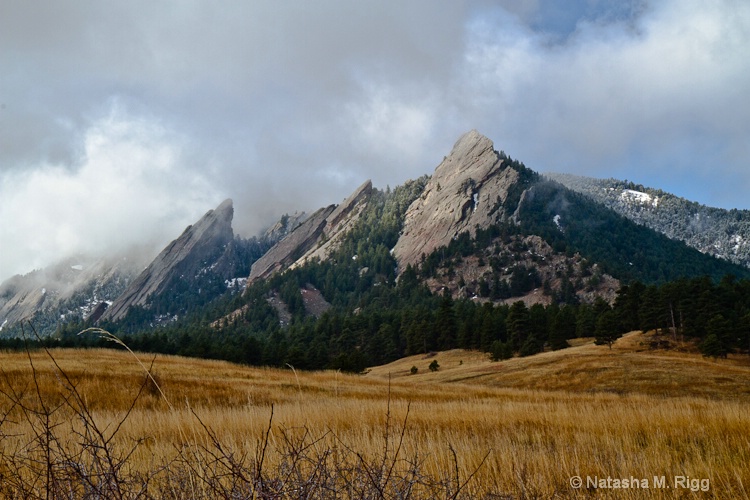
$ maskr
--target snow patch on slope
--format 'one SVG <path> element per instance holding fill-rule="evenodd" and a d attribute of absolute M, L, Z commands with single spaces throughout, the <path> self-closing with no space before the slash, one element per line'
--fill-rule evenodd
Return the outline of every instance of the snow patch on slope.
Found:
<path fill-rule="evenodd" d="M 562 233 L 563 231 L 563 229 L 560 220 L 561 222 L 561 216 L 558 214 L 553 217 L 553 220 L 557 227 Z"/>
<path fill-rule="evenodd" d="M 655 208 L 658 207 L 659 202 L 659 198 L 652 196 L 647 193 L 635 190 L 625 189 L 620 195 L 622 200 L 626 202 L 632 203 L 636 203 L 642 205 L 649 205 Z"/>

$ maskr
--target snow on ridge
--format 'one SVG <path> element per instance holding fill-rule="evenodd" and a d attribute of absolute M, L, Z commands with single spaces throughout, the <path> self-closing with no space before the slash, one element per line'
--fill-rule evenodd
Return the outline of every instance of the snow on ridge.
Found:
<path fill-rule="evenodd" d="M 658 207 L 659 199 L 658 197 L 654 197 L 644 192 L 628 189 L 624 189 L 620 196 L 622 200 L 626 202 L 634 202 L 638 203 L 642 205 L 649 205 L 655 208 Z"/>
<path fill-rule="evenodd" d="M 248 278 L 244 277 L 237 278 L 229 279 L 225 280 L 225 284 L 227 288 L 231 288 L 238 287 L 243 291 L 247 286 L 247 282 Z"/>
<path fill-rule="evenodd" d="M 560 221 L 561 220 L 561 216 L 558 214 L 553 217 L 553 220 L 556 225 L 558 229 L 558 230 L 563 231 Z"/>
<path fill-rule="evenodd" d="M 733 243 L 734 244 L 733 249 L 734 253 L 737 254 L 745 243 L 744 239 L 741 235 L 737 234 L 731 238 L 731 243 Z"/>

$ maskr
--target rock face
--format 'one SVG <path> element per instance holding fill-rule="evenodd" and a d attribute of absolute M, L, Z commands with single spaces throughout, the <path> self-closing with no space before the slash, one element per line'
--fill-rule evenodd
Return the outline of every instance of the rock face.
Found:
<path fill-rule="evenodd" d="M 266 230 L 263 235 L 263 239 L 274 243 L 279 241 L 285 237 L 298 227 L 308 218 L 308 214 L 304 212 L 296 212 L 293 214 L 286 214 L 275 224 Z"/>
<path fill-rule="evenodd" d="M 447 244 L 460 233 L 468 231 L 474 236 L 476 226 L 485 227 L 511 216 L 503 206 L 510 190 L 519 182 L 519 173 L 505 164 L 494 149 L 493 142 L 473 129 L 461 137 L 454 146 L 452 151 L 437 168 L 420 197 L 411 204 L 406 213 L 403 231 L 393 251 L 399 263 L 399 273 L 409 265 L 418 265 L 423 254 L 428 255 L 437 248 Z"/>
<path fill-rule="evenodd" d="M 340 244 L 344 235 L 352 228 L 366 207 L 371 197 L 372 191 L 372 184 L 369 179 L 363 184 L 351 195 L 345 200 L 327 217 L 321 241 L 298 259 L 291 267 L 293 268 L 303 264 L 313 257 L 324 261 Z"/>
<path fill-rule="evenodd" d="M 264 255 L 253 264 L 249 278 L 249 282 L 267 278 L 280 270 L 300 265 L 311 258 L 325 259 L 338 245 L 343 237 L 356 221 L 366 206 L 372 194 L 372 183 L 368 180 L 338 206 L 334 205 L 319 209 L 274 246 Z"/>
<path fill-rule="evenodd" d="M 231 250 L 234 236 L 231 224 L 233 216 L 233 201 L 229 199 L 223 202 L 214 210 L 208 211 L 196 224 L 187 227 L 181 236 L 170 243 L 112 304 L 101 316 L 101 320 L 117 321 L 123 318 L 132 305 L 147 306 L 150 298 L 164 292 L 173 280 L 186 276 L 195 276 L 208 266 L 222 265 L 224 254 Z"/>
<path fill-rule="evenodd" d="M 0 284 L 0 336 L 21 336 L 19 321 L 27 320 L 31 321 L 37 333 L 43 336 L 53 333 L 60 322 L 85 319 L 100 304 L 114 300 L 136 276 L 150 258 L 133 249 L 128 257 L 118 255 L 99 259 L 86 256 L 77 256 L 66 259 L 54 265 L 20 276 L 15 276 Z"/>
<path fill-rule="evenodd" d="M 259 279 L 264 279 L 294 263 L 299 257 L 315 245 L 321 236 L 326 225 L 326 219 L 335 209 L 335 204 L 315 211 L 309 218 L 275 245 L 265 254 L 253 264 L 249 277 L 249 282 L 253 282 Z"/>

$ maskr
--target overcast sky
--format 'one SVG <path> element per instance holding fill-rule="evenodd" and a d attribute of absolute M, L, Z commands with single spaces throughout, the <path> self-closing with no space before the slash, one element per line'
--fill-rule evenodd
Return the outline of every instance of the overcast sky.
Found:
<path fill-rule="evenodd" d="M 252 235 L 282 214 L 337 203 L 369 177 L 381 189 L 432 172 L 463 132 L 475 128 L 492 139 L 497 147 L 533 169 L 626 179 L 666 190 L 707 205 L 750 209 L 750 3 L 746 0 L 477 0 L 353 2 L 349 0 L 216 2 L 199 0 L 168 2 L 150 0 L 39 2 L 0 0 L 0 279 L 37 268 L 76 251 L 96 252 L 149 240 L 164 244 L 228 196 L 235 200 L 235 231 Z"/>

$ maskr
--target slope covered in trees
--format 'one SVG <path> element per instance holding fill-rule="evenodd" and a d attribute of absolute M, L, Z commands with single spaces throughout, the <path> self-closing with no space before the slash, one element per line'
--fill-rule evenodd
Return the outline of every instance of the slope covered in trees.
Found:
<path fill-rule="evenodd" d="M 545 175 L 613 210 L 635 222 L 646 226 L 665 235 L 670 238 L 680 240 L 704 253 L 717 256 L 750 268 L 750 210 L 728 210 L 705 206 L 657 189 L 650 188 L 632 182 L 613 179 L 599 179 L 563 174 L 550 173 Z"/>
<path fill-rule="evenodd" d="M 719 356 L 748 349 L 746 322 L 750 325 L 750 282 L 729 277 L 717 282 L 709 277 L 682 278 L 676 281 L 652 280 L 646 283 L 632 281 L 620 290 L 613 304 L 601 299 L 588 303 L 558 297 L 549 305 L 528 305 L 520 301 L 506 304 L 429 292 L 418 270 L 410 266 L 396 280 L 397 264 L 390 250 L 398 238 L 404 214 L 413 199 L 421 193 L 425 178 L 385 192 L 374 190 L 373 201 L 330 259 L 312 262 L 251 285 L 244 293 L 226 294 L 185 318 L 155 330 L 135 321 L 109 325 L 135 349 L 228 360 L 241 363 L 315 369 L 326 368 L 357 371 L 407 355 L 461 347 L 486 351 L 495 359 L 534 354 L 542 350 L 566 348 L 569 339 L 579 336 L 595 336 L 603 343 L 612 342 L 625 331 L 658 329 L 701 341 L 708 354 Z M 571 234 L 571 222 L 560 230 L 554 221 L 547 225 L 546 208 L 537 208 L 526 193 L 520 224 L 504 228 L 515 232 L 547 230 L 550 243 L 569 253 L 572 243 L 556 235 Z M 318 318 L 308 313 L 303 306 L 299 290 L 309 284 L 320 290 L 332 307 Z M 56 341 L 63 345 L 102 344 L 101 338 L 75 335 L 86 325 L 77 324 L 61 329 Z M 494 235 L 491 229 L 477 232 L 476 238 L 457 238 L 451 250 L 460 253 L 464 246 L 474 251 Z M 287 304 L 292 321 L 282 326 L 277 311 L 267 300 L 273 291 Z M 547 193 L 537 184 L 535 194 Z M 567 220 L 574 220 L 569 210 Z"/>

